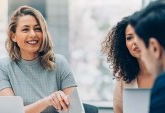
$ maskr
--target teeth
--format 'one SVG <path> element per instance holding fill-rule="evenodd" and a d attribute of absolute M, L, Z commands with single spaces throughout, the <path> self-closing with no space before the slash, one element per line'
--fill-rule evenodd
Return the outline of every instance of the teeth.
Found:
<path fill-rule="evenodd" d="M 27 43 L 31 44 L 35 44 L 39 41 L 34 40 L 36 41 L 27 41 Z"/>

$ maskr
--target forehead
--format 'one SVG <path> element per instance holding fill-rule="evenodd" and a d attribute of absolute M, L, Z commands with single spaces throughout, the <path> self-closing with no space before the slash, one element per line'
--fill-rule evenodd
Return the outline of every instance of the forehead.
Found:
<path fill-rule="evenodd" d="M 30 26 L 34 26 L 38 24 L 38 23 L 35 17 L 30 15 L 26 15 L 19 17 L 17 22 L 17 26 L 21 26 L 19 27 L 27 25 Z"/>
<path fill-rule="evenodd" d="M 134 33 L 134 28 L 129 24 L 128 24 L 125 31 L 127 33 L 125 34 L 130 34 Z"/>

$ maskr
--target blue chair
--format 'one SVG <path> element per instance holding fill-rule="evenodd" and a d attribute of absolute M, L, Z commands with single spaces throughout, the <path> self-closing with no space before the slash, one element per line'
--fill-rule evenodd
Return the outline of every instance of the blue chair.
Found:
<path fill-rule="evenodd" d="M 84 108 L 85 112 L 86 113 L 98 113 L 98 108 L 96 106 L 88 104 L 83 103 Z"/>

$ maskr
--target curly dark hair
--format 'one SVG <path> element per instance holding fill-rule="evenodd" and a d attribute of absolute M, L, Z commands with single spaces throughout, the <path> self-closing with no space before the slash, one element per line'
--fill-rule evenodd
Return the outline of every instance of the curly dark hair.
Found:
<path fill-rule="evenodd" d="M 139 66 L 137 59 L 131 55 L 127 47 L 126 46 L 125 30 L 129 23 L 129 16 L 125 17 L 124 17 L 121 21 L 117 23 L 117 25 L 112 28 L 109 32 L 106 38 L 102 43 L 102 53 L 106 55 L 107 57 L 107 62 L 111 64 L 110 65 L 109 67 L 113 69 L 113 74 L 116 79 L 120 79 L 121 78 L 127 83 L 129 83 L 136 78 L 138 74 L 140 69 Z"/>

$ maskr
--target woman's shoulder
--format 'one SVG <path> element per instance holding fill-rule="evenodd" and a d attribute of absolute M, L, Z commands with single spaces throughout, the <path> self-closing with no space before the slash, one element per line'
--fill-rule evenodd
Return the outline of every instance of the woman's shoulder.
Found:
<path fill-rule="evenodd" d="M 2 57 L 4 58 L 0 58 L 0 64 L 4 64 L 3 65 L 12 63 L 13 61 L 8 57 Z"/>
<path fill-rule="evenodd" d="M 15 61 L 13 61 L 8 57 L 3 57 L 5 58 L 0 58 L 0 66 L 1 70 L 2 68 L 6 68 L 14 62 Z"/>
<path fill-rule="evenodd" d="M 119 79 L 115 81 L 116 83 L 115 82 L 116 86 L 121 87 L 124 89 L 125 88 L 138 88 L 137 79 L 132 80 L 131 83 L 126 83 L 125 80 L 124 82 L 122 78 Z"/>
<path fill-rule="evenodd" d="M 123 81 L 123 87 L 126 88 L 138 88 L 137 79 L 135 77 L 135 79 L 130 82 L 131 83 L 125 83 L 127 82 Z"/>
<path fill-rule="evenodd" d="M 55 64 L 58 70 L 59 68 L 61 71 L 61 69 L 66 71 L 70 71 L 70 66 L 68 62 L 64 56 L 59 54 L 56 54 L 55 60 Z"/>
<path fill-rule="evenodd" d="M 55 63 L 59 64 L 65 62 L 66 62 L 66 58 L 64 56 L 60 54 L 56 54 L 55 57 Z"/>

